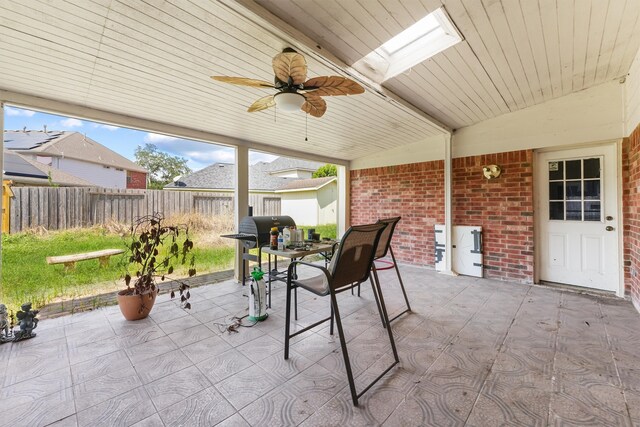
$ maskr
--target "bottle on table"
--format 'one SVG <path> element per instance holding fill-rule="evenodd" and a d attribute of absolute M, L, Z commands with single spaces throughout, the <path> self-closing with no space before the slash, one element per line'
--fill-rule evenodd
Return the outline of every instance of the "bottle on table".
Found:
<path fill-rule="evenodd" d="M 272 227 L 270 233 L 270 249 L 272 249 L 277 250 L 278 248 L 278 240 L 277 242 L 278 236 L 278 228 L 276 227 Z"/>
<path fill-rule="evenodd" d="M 283 231 L 283 241 L 284 247 L 290 246 L 292 237 L 291 235 L 291 231 L 289 227 L 285 227 Z"/>
<path fill-rule="evenodd" d="M 284 250 L 284 248 L 283 235 L 281 231 L 278 235 L 277 244 L 277 250 Z"/>

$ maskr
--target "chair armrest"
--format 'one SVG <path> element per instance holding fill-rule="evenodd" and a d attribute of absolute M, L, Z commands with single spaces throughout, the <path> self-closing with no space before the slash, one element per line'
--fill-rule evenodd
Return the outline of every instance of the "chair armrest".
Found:
<path fill-rule="evenodd" d="M 292 261 L 288 267 L 287 282 L 289 284 L 291 284 L 293 270 L 297 264 L 303 265 L 321 270 L 326 277 L 329 284 L 331 280 L 331 273 L 325 267 L 320 265 L 302 261 Z"/>

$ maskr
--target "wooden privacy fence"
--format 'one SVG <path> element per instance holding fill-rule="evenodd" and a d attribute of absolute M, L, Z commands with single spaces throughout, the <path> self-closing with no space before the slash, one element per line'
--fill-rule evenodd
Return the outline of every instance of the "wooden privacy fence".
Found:
<path fill-rule="evenodd" d="M 185 191 L 113 189 L 78 187 L 12 187 L 14 196 L 10 201 L 10 232 L 13 233 L 38 227 L 42 227 L 51 230 L 59 230 L 77 227 L 86 227 L 98 224 L 105 224 L 112 221 L 129 224 L 137 217 L 157 212 L 167 217 L 188 213 L 198 213 L 207 216 L 218 216 L 232 213 L 234 208 L 233 195 L 228 193 L 197 192 Z M 280 198 L 262 194 L 250 194 L 249 201 L 254 207 L 254 215 L 280 215 Z"/>

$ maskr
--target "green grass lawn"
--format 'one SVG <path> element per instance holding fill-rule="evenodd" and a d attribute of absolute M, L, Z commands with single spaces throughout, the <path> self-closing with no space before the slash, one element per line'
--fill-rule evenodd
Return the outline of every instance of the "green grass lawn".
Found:
<path fill-rule="evenodd" d="M 63 265 L 48 265 L 45 257 L 86 252 L 111 248 L 119 248 L 126 249 L 129 239 L 96 229 L 83 229 L 48 233 L 44 235 L 22 233 L 2 236 L 2 292 L 0 300 L 14 311 L 23 302 L 30 301 L 37 307 L 52 301 L 60 299 L 65 300 L 117 290 L 124 287 L 121 281 L 126 267 L 126 261 L 123 255 L 111 256 L 108 268 L 101 268 L 97 259 L 77 262 L 74 270 L 66 272 Z M 198 246 L 198 236 L 194 235 L 195 248 L 192 252 L 195 256 L 198 274 L 232 268 L 234 248 L 227 246 Z M 186 267 L 175 265 L 176 271 L 173 276 L 186 276 Z"/>
<path fill-rule="evenodd" d="M 75 270 L 66 272 L 63 265 L 48 265 L 45 257 L 80 253 L 113 248 L 126 248 L 130 242 L 129 238 L 97 228 L 51 232 L 41 235 L 30 233 L 2 234 L 2 287 L 0 295 L 0 301 L 14 311 L 23 303 L 29 301 L 37 308 L 47 303 L 58 300 L 66 300 L 118 290 L 124 288 L 122 278 L 126 269 L 126 261 L 123 255 L 111 256 L 108 268 L 101 268 L 97 259 L 77 262 Z M 210 239 L 211 231 L 201 231 L 192 235 L 197 274 L 201 274 L 214 271 L 233 269 L 234 246 L 224 246 Z M 304 229 L 313 228 L 323 237 L 336 238 L 336 225 L 324 225 L 322 226 L 299 226 Z M 176 272 L 175 276 L 186 276 L 186 267 L 175 265 Z"/>
<path fill-rule="evenodd" d="M 321 234 L 321 238 L 327 237 L 332 239 L 336 239 L 336 224 L 330 224 L 326 225 L 310 226 L 301 225 L 297 225 L 297 228 L 303 229 L 305 233 L 305 240 L 307 237 L 307 231 L 309 228 L 313 228 L 317 231 L 314 232 Z"/>

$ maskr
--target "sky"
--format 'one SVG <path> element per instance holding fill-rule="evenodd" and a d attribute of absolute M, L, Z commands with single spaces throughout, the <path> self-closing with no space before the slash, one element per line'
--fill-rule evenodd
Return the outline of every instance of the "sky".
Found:
<path fill-rule="evenodd" d="M 233 148 L 163 135 L 114 126 L 83 120 L 12 107 L 5 105 L 4 130 L 21 130 L 25 127 L 29 130 L 42 130 L 46 124 L 48 131 L 75 131 L 81 133 L 129 159 L 135 162 L 135 149 L 148 143 L 153 144 L 160 150 L 171 155 L 186 158 L 188 162 L 188 166 L 194 171 L 198 170 L 217 162 L 233 163 L 235 158 Z M 251 164 L 261 161 L 271 161 L 278 156 L 250 151 L 249 160 Z"/>

